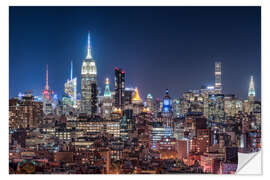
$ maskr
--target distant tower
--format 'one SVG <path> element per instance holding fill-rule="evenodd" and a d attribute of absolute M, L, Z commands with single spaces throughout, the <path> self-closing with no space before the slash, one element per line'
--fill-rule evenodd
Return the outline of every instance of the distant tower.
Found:
<path fill-rule="evenodd" d="M 174 117 L 179 117 L 181 113 L 181 106 L 180 101 L 177 97 L 177 99 L 175 99 L 172 101 L 172 105 L 173 117 L 176 118 Z"/>
<path fill-rule="evenodd" d="M 102 114 L 103 118 L 108 119 L 112 118 L 111 117 L 112 107 L 112 99 L 109 83 L 109 78 L 106 78 L 106 83 L 105 88 L 103 101 L 102 106 Z"/>
<path fill-rule="evenodd" d="M 141 113 L 143 108 L 143 103 L 141 98 L 140 97 L 138 90 L 138 88 L 136 88 L 135 91 L 134 96 L 132 97 L 133 113 L 135 115 L 137 115 Z"/>
<path fill-rule="evenodd" d="M 71 101 L 70 100 L 71 104 L 69 105 L 75 108 L 77 107 L 77 78 L 73 78 L 73 64 L 71 60 L 71 69 L 70 80 L 66 80 L 68 81 L 64 84 L 65 89 L 65 93 L 67 94 Z"/>
<path fill-rule="evenodd" d="M 138 90 L 138 88 L 136 88 L 135 91 L 135 93 L 132 99 L 132 103 L 135 104 L 142 104 L 142 99 L 140 97 Z"/>
<path fill-rule="evenodd" d="M 124 109 L 125 99 L 125 72 L 123 70 L 116 67 L 114 70 L 115 70 L 115 102 L 114 106 L 117 108 L 121 108 L 122 110 Z"/>
<path fill-rule="evenodd" d="M 46 83 L 45 90 L 49 90 L 48 79 L 48 64 L 46 67 Z"/>
<path fill-rule="evenodd" d="M 221 62 L 215 62 L 215 88 L 216 94 L 222 94 L 222 88 L 221 73 Z"/>
<path fill-rule="evenodd" d="M 132 104 L 132 99 L 134 92 L 135 94 L 135 89 L 131 88 L 125 88 L 125 94 L 124 92 L 125 102 L 125 109 L 130 109 Z"/>
<path fill-rule="evenodd" d="M 253 76 L 251 76 L 249 85 L 248 98 L 249 101 L 254 101 L 255 99 L 255 92 L 254 81 Z"/>
<path fill-rule="evenodd" d="M 166 89 L 166 92 L 163 98 L 163 106 L 162 110 L 164 114 L 171 113 L 172 111 L 172 101 L 170 95 L 169 97 L 168 89 Z"/>
<path fill-rule="evenodd" d="M 106 78 L 106 83 L 104 84 L 106 84 L 104 93 L 104 97 L 112 98 L 111 97 L 111 95 L 109 83 L 109 78 Z"/>
<path fill-rule="evenodd" d="M 147 96 L 146 101 L 146 105 L 147 109 L 151 112 L 153 112 L 153 98 L 151 94 L 149 93 Z"/>
<path fill-rule="evenodd" d="M 164 125 L 167 127 L 172 127 L 172 101 L 170 96 L 169 95 L 168 89 L 166 89 L 166 92 L 163 98 L 162 116 L 163 118 Z"/>
<path fill-rule="evenodd" d="M 71 67 L 70 80 L 74 79 L 73 78 L 73 62 L 71 60 Z"/>
<path fill-rule="evenodd" d="M 53 96 L 54 92 L 51 90 L 50 89 L 48 83 L 48 64 L 46 67 L 46 82 L 45 89 L 43 91 L 43 111 L 45 115 L 52 113 L 53 113 L 53 105 L 52 107 L 53 100 Z"/>
<path fill-rule="evenodd" d="M 97 110 L 97 81 L 96 83 L 97 73 L 96 64 L 91 54 L 90 39 L 90 31 L 88 34 L 88 44 L 87 55 L 85 59 L 82 64 L 81 75 L 81 112 L 90 115 L 95 115 L 95 114 Z"/>
<path fill-rule="evenodd" d="M 52 99 L 52 91 L 50 91 L 48 83 L 48 64 L 46 67 L 46 83 L 45 88 L 43 92 L 43 95 L 44 99 L 48 100 L 46 101 L 51 101 Z"/>

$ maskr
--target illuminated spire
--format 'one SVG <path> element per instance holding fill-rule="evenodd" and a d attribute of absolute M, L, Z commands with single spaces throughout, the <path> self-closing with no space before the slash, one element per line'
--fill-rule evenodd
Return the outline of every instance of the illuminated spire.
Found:
<path fill-rule="evenodd" d="M 221 70 L 221 62 L 215 62 L 215 89 L 217 94 L 221 94 L 222 92 L 222 86 L 221 73 L 222 75 Z"/>
<path fill-rule="evenodd" d="M 92 59 L 91 51 L 90 42 L 90 31 L 88 31 L 88 44 L 87 55 L 86 59 Z"/>
<path fill-rule="evenodd" d="M 150 93 L 147 95 L 147 99 L 153 99 L 152 95 Z"/>
<path fill-rule="evenodd" d="M 106 78 L 106 84 L 104 93 L 104 97 L 111 97 L 111 94 L 109 84 L 109 78 Z"/>
<path fill-rule="evenodd" d="M 135 93 L 132 99 L 132 102 L 135 103 L 142 103 L 142 100 L 139 95 L 138 88 L 136 88 L 135 91 Z"/>
<path fill-rule="evenodd" d="M 71 60 L 71 72 L 70 77 L 71 75 L 70 80 L 74 79 L 73 78 L 73 62 Z"/>
<path fill-rule="evenodd" d="M 253 76 L 251 76 L 249 87 L 248 96 L 254 96 L 255 98 L 255 90 Z"/>
<path fill-rule="evenodd" d="M 48 64 L 46 67 L 46 85 L 45 89 L 48 90 L 49 90 L 48 79 Z"/>

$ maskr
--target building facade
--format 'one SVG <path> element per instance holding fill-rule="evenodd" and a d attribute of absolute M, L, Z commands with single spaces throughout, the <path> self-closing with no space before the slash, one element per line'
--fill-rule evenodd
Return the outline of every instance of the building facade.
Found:
<path fill-rule="evenodd" d="M 216 62 L 215 65 L 215 89 L 217 94 L 221 94 L 222 92 L 222 87 L 221 72 L 221 62 Z"/>
<path fill-rule="evenodd" d="M 71 101 L 71 106 L 75 108 L 77 107 L 77 77 L 73 78 L 73 65 L 71 61 L 71 76 L 69 80 L 67 80 L 67 81 L 64 85 L 65 90 L 64 90 L 67 96 L 68 95 L 70 97 Z"/>
<path fill-rule="evenodd" d="M 115 97 L 114 106 L 117 108 L 121 108 L 122 110 L 124 109 L 125 101 L 125 72 L 123 70 L 116 67 L 114 70 L 115 74 Z"/>
<path fill-rule="evenodd" d="M 110 89 L 109 80 L 110 79 L 106 78 L 106 84 L 104 94 L 102 106 L 102 115 L 104 119 L 109 119 L 111 118 L 112 106 L 113 106 L 112 101 L 112 97 Z"/>
<path fill-rule="evenodd" d="M 90 39 L 90 33 L 88 33 L 88 48 L 87 55 L 85 59 L 82 64 L 81 75 L 81 112 L 90 115 L 94 116 L 97 110 L 97 80 L 96 82 L 97 74 L 97 70 L 95 61 L 92 56 L 91 54 Z"/>

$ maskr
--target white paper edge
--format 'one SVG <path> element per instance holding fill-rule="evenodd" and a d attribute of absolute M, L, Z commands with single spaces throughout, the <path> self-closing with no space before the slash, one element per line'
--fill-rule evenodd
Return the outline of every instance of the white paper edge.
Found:
<path fill-rule="evenodd" d="M 262 173 L 262 164 L 261 157 L 262 153 L 260 150 L 259 152 L 251 153 L 238 153 L 238 165 L 237 170 L 235 174 L 244 175 L 261 175 Z"/>

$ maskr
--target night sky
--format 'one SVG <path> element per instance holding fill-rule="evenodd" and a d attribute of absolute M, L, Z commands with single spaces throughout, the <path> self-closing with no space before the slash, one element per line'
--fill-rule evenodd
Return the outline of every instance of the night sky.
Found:
<path fill-rule="evenodd" d="M 14 97 L 20 92 L 27 90 L 32 90 L 34 95 L 40 95 L 45 86 L 46 63 L 49 67 L 49 85 L 60 97 L 64 92 L 64 83 L 70 76 L 70 63 L 72 59 L 74 66 L 74 76 L 78 78 L 79 82 L 77 89 L 80 93 L 80 75 L 82 61 L 86 57 L 87 47 L 87 34 L 89 29 L 91 33 L 92 54 L 97 64 L 98 78 L 98 86 L 102 88 L 102 94 L 105 86 L 105 78 L 110 77 L 112 91 L 114 87 L 114 74 L 113 70 L 116 66 L 124 69 L 126 73 L 126 87 L 138 87 L 142 99 L 150 92 L 155 98 L 163 96 L 167 87 L 172 98 L 180 97 L 185 90 L 198 89 L 203 85 L 214 85 L 214 61 L 222 61 L 222 81 L 225 94 L 235 94 L 241 98 L 247 98 L 250 75 L 254 75 L 256 94 L 257 98 L 261 100 L 261 11 L 259 7 L 10 7 L 9 25 L 10 35 L 9 46 L 10 50 L 9 73 L 9 89 L 10 97 Z"/>

